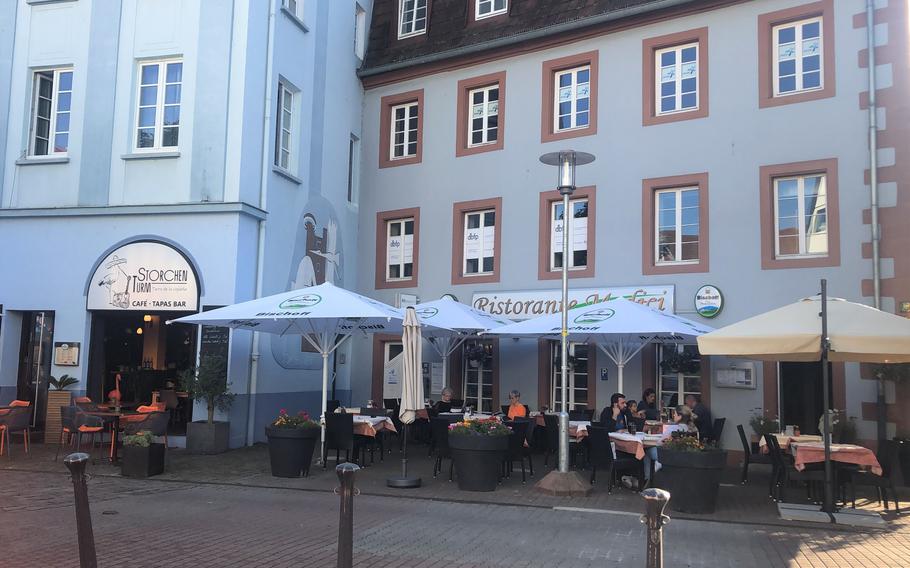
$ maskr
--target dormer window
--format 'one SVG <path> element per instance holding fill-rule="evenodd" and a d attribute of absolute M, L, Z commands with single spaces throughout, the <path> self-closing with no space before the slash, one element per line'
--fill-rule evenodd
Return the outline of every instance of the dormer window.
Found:
<path fill-rule="evenodd" d="M 506 13 L 508 8 L 508 0 L 476 0 L 475 7 L 475 20 L 479 20 L 501 14 Z"/>
<path fill-rule="evenodd" d="M 428 7 L 427 6 L 428 0 L 399 0 L 399 25 L 398 38 L 401 39 L 422 34 L 426 32 L 427 24 Z"/>

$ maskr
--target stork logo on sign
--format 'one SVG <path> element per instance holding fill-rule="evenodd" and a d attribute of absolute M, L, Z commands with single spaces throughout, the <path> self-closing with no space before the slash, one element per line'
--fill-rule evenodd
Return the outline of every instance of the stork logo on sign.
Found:
<path fill-rule="evenodd" d="M 426 319 L 430 318 L 438 314 L 438 309 L 431 307 L 423 308 L 419 310 L 416 310 L 416 314 L 421 318 Z"/>
<path fill-rule="evenodd" d="M 588 311 L 576 317 L 573 321 L 578 324 L 592 324 L 602 322 L 611 318 L 615 313 L 614 309 L 608 308 L 599 309 Z"/>
<path fill-rule="evenodd" d="M 279 308 L 289 310 L 297 310 L 311 307 L 319 303 L 322 297 L 316 294 L 303 294 L 305 295 L 296 296 L 286 299 L 279 304 Z"/>

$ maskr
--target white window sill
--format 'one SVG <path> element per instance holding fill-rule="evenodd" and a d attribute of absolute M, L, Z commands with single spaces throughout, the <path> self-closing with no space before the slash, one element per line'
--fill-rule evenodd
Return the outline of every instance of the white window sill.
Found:
<path fill-rule="evenodd" d="M 282 6 L 281 11 L 286 17 L 290 19 L 293 24 L 295 25 L 305 33 L 309 31 L 308 27 L 304 21 L 299 17 L 295 14 L 286 8 L 287 7 Z"/>
<path fill-rule="evenodd" d="M 272 171 L 282 177 L 298 185 L 302 185 L 304 181 L 292 174 L 288 171 L 278 166 L 272 165 Z"/>
<path fill-rule="evenodd" d="M 507 14 L 507 10 L 501 10 L 493 12 L 487 14 L 481 15 L 475 13 L 475 21 L 479 21 L 490 18 Z"/>
<path fill-rule="evenodd" d="M 26 0 L 26 4 L 33 5 L 52 4 L 56 3 L 73 2 L 77 0 Z"/>
<path fill-rule="evenodd" d="M 674 261 L 659 261 L 655 262 L 655 267 L 670 266 L 678 266 L 693 265 L 697 264 L 701 261 L 698 259 L 694 260 Z"/>
<path fill-rule="evenodd" d="M 36 156 L 17 160 L 15 161 L 16 165 L 23 166 L 41 165 L 50 164 L 62 164 L 69 163 L 70 159 L 68 156 L 46 157 L 40 157 Z"/>
<path fill-rule="evenodd" d="M 420 35 L 424 35 L 426 32 L 426 28 L 422 29 L 422 30 L 403 35 L 400 34 L 397 36 L 399 40 L 407 39 L 413 37 L 419 36 Z"/>
<path fill-rule="evenodd" d="M 789 260 L 797 261 L 802 260 L 821 259 L 829 257 L 827 253 L 821 254 L 809 254 L 787 255 L 776 255 L 774 260 L 785 261 L 791 261 Z"/>
<path fill-rule="evenodd" d="M 130 153 L 121 155 L 121 159 L 126 160 L 140 160 L 149 159 L 147 160 L 162 159 L 179 158 L 181 154 L 179 151 L 157 151 L 155 152 L 142 152 Z"/>

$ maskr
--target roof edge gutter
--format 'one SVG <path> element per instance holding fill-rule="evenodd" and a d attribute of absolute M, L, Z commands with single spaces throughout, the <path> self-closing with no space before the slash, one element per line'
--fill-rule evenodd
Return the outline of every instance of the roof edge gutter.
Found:
<path fill-rule="evenodd" d="M 370 77 L 402 69 L 473 54 L 502 47 L 509 46 L 562 33 L 578 30 L 630 17 L 688 4 L 695 4 L 697 0 L 658 0 L 649 4 L 625 8 L 582 19 L 556 24 L 533 30 L 493 40 L 440 52 L 399 62 L 387 64 L 371 68 L 362 69 L 356 74 L 361 78 Z"/>

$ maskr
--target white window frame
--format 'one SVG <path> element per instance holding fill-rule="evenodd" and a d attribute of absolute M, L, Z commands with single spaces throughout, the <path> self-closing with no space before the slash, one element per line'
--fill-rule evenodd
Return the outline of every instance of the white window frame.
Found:
<path fill-rule="evenodd" d="M 301 19 L 300 13 L 302 12 L 302 8 L 303 0 L 282 0 L 282 7 L 292 14 L 296 17 Z"/>
<path fill-rule="evenodd" d="M 399 0 L 398 35 L 398 39 L 402 39 L 419 35 L 426 33 L 428 20 L 429 0 Z M 408 18 L 404 6 L 409 2 L 413 2 L 413 8 Z M 410 31 L 404 31 L 406 23 L 411 26 Z M 422 9 L 424 14 L 422 18 L 418 17 L 418 12 Z M 422 22 L 422 27 L 418 29 L 418 22 Z"/>
<path fill-rule="evenodd" d="M 654 224 L 654 259 L 655 265 L 674 265 L 697 264 L 700 260 L 702 250 L 700 209 L 702 205 L 698 186 L 659 189 L 654 192 L 654 209 L 655 213 Z M 699 217 L 698 224 L 698 244 L 699 258 L 691 259 L 682 259 L 683 243 L 682 202 L 683 192 L 694 191 L 699 199 L 698 208 Z M 660 255 L 661 244 L 660 239 L 661 226 L 660 221 L 660 195 L 671 193 L 676 194 L 675 221 L 674 260 L 661 260 Z"/>
<path fill-rule="evenodd" d="M 700 401 L 707 386 L 700 371 L 696 374 L 666 372 L 662 369 L 661 365 L 664 349 L 676 349 L 677 353 L 683 353 L 687 347 L 698 356 L 699 361 L 702 361 L 696 345 L 671 344 L 658 345 L 656 356 L 657 358 L 657 372 L 658 380 L 657 387 L 658 401 L 660 405 L 665 407 L 669 401 L 664 400 L 663 394 L 674 392 L 663 388 L 664 379 L 675 376 L 677 380 L 677 388 L 675 393 L 677 396 L 677 405 L 683 405 L 687 395 L 691 394 L 696 396 Z M 686 390 L 686 378 L 695 378 L 698 377 L 699 391 Z"/>
<path fill-rule="evenodd" d="M 464 212 L 463 218 L 463 236 L 462 273 L 464 277 L 471 277 L 495 274 L 496 258 L 495 235 L 498 216 L 495 208 Z M 468 231 L 478 230 L 479 234 L 478 248 L 480 256 L 468 256 Z M 488 249 L 492 250 L 493 266 L 488 272 L 483 270 L 484 252 Z M 479 226 L 475 229 L 468 229 L 469 217 L 473 215 L 479 215 Z M 478 260 L 478 272 L 468 272 L 468 260 Z M 487 213 L 493 213 L 494 221 L 490 227 L 485 223 Z M 491 229 L 489 232 L 484 229 Z"/>
<path fill-rule="evenodd" d="M 828 208 L 827 174 L 822 172 L 792 176 L 777 176 L 773 180 L 774 220 L 775 258 L 780 259 L 793 259 L 819 257 L 827 257 L 830 251 Z M 797 180 L 797 204 L 799 247 L 799 254 L 781 254 L 780 247 L 779 182 L 787 180 Z M 824 194 L 825 230 L 814 234 L 825 236 L 825 251 L 821 253 L 810 252 L 806 229 L 805 192 L 805 179 L 820 177 L 819 193 Z M 813 226 L 817 223 L 812 220 Z"/>
<path fill-rule="evenodd" d="M 583 270 L 588 268 L 588 264 L 576 265 L 573 253 L 577 250 L 589 251 L 590 243 L 587 242 L 588 230 L 588 225 L 591 214 L 589 198 L 582 198 L 570 199 L 570 208 L 574 213 L 569 217 L 568 228 L 572 237 L 569 243 L 569 259 L 568 270 Z M 551 201 L 550 208 L 550 239 L 549 268 L 550 272 L 560 271 L 561 267 L 556 265 L 555 258 L 557 253 L 562 253 L 562 231 L 556 230 L 560 222 L 557 218 L 557 209 L 563 206 L 563 201 Z M 581 203 L 588 203 L 587 216 L 583 227 L 579 228 L 575 226 L 574 205 Z M 577 238 L 584 238 L 584 249 L 574 247 Z"/>
<path fill-rule="evenodd" d="M 493 357 L 486 358 L 476 367 L 471 367 L 466 358 L 463 357 L 462 365 L 463 369 L 462 398 L 465 406 L 471 406 L 475 412 L 492 412 L 499 409 L 493 406 L 495 402 L 492 397 L 496 379 L 493 369 Z M 486 347 L 489 343 L 482 340 L 473 340 L 463 343 L 464 347 L 478 345 Z M 477 393 L 474 397 L 468 395 L 468 386 L 476 385 Z M 491 397 L 486 397 L 483 393 L 483 385 L 490 385 Z"/>
<path fill-rule="evenodd" d="M 278 87 L 278 93 L 275 117 L 275 148 L 274 165 L 284 171 L 293 172 L 296 166 L 295 152 L 296 140 L 296 129 L 295 124 L 297 117 L 297 96 L 298 92 L 283 80 L 279 80 Z M 287 163 L 282 162 L 286 153 Z M 287 145 L 284 141 L 285 133 L 287 138 Z"/>
<path fill-rule="evenodd" d="M 771 57 L 773 88 L 774 97 L 783 97 L 806 92 L 821 90 L 825 87 L 824 80 L 824 71 L 826 63 L 824 55 L 824 32 L 823 17 L 817 16 L 776 25 L 772 27 Z M 803 42 L 803 31 L 804 25 L 818 22 L 819 30 L 817 54 L 819 58 L 819 85 L 815 87 L 803 88 L 803 64 L 804 54 L 800 53 Z M 779 35 L 780 29 L 794 27 L 795 31 L 794 45 L 799 46 L 794 54 L 795 66 L 795 84 L 796 88 L 792 91 L 781 92 L 779 82 L 780 74 L 779 65 L 781 61 Z"/>
<path fill-rule="evenodd" d="M 699 80 L 699 60 L 701 56 L 697 41 L 656 50 L 654 55 L 655 77 L 655 115 L 660 116 L 695 111 L 699 109 L 700 103 Z M 672 79 L 675 85 L 675 105 L 673 110 L 662 111 L 662 85 L 671 81 L 663 81 L 662 55 L 669 52 L 675 52 L 674 75 Z M 682 108 L 682 84 L 684 79 L 695 78 L 695 96 L 696 102 L 694 107 Z M 695 73 L 690 77 L 683 77 L 683 69 L 682 54 L 683 50 L 695 47 L 696 58 L 694 62 L 686 62 L 686 66 L 691 65 Z"/>
<path fill-rule="evenodd" d="M 71 66 L 51 69 L 37 69 L 33 71 L 32 86 L 33 90 L 32 105 L 30 112 L 30 121 L 28 147 L 28 157 L 38 159 L 53 157 L 64 157 L 68 155 L 69 141 L 69 136 L 72 131 L 72 100 L 74 74 L 74 70 Z M 40 92 L 39 83 L 43 80 L 51 80 L 51 93 L 48 124 L 47 152 L 43 154 L 36 154 L 37 128 Z M 55 142 L 57 134 L 65 133 L 57 130 L 57 120 L 60 113 L 66 113 L 70 114 L 69 129 L 65 131 L 67 138 L 67 150 L 57 151 Z M 70 93 L 70 109 L 63 111 L 58 109 L 60 93 Z M 64 73 L 71 73 L 70 90 L 66 91 L 60 91 L 60 76 Z M 52 73 L 52 78 L 48 79 L 44 74 Z"/>
<path fill-rule="evenodd" d="M 351 205 L 357 205 L 359 200 L 360 154 L 360 140 L 355 134 L 350 134 L 349 151 L 347 202 Z"/>
<path fill-rule="evenodd" d="M 592 369 L 590 368 L 591 350 L 596 347 L 582 343 L 569 342 L 568 346 L 568 355 L 574 359 L 576 355 L 576 349 L 580 347 L 587 349 L 584 358 L 586 362 L 586 373 L 577 373 L 574 365 L 569 366 L 567 390 L 568 398 L 568 410 L 574 410 L 578 407 L 585 409 L 594 402 L 590 400 L 592 375 Z M 562 404 L 558 398 L 561 394 L 561 366 L 559 359 L 561 352 L 561 344 L 555 340 L 550 342 L 551 377 L 550 408 L 554 411 L 562 411 Z M 583 388 L 576 386 L 576 374 L 587 376 L 587 385 Z M 580 391 L 585 391 L 585 402 L 576 402 L 576 394 Z"/>
<path fill-rule="evenodd" d="M 507 13 L 508 9 L 508 0 L 502 0 L 503 7 L 499 9 L 494 8 L 497 0 L 475 0 L 475 20 L 480 20 L 502 14 Z M 485 13 L 481 13 L 482 7 L 484 6 L 489 6 L 489 12 Z"/>
<path fill-rule="evenodd" d="M 361 61 L 365 58 L 366 40 L 366 11 L 359 3 L 355 3 L 354 49 L 355 56 Z"/>
<path fill-rule="evenodd" d="M 587 64 L 554 72 L 553 77 L 554 85 L 553 116 L 553 132 L 556 133 L 589 128 L 591 124 L 592 115 L 591 102 L 591 64 Z M 560 118 L 560 77 L 567 74 L 572 74 L 572 79 L 570 85 L 571 91 L 570 100 L 572 109 L 569 114 L 570 118 L 570 126 L 565 128 L 560 128 L 559 120 Z M 579 86 L 585 83 L 578 83 L 578 73 L 587 70 L 588 72 L 588 88 L 586 97 L 579 97 L 578 93 Z M 585 112 L 589 115 L 587 124 L 581 125 L 577 125 L 577 119 L 580 112 Z M 578 101 L 586 98 L 588 101 L 588 109 L 585 111 L 578 111 Z"/>
<path fill-rule="evenodd" d="M 389 159 L 393 161 L 407 159 L 416 157 L 419 150 L 418 134 L 421 126 L 420 122 L 419 105 L 418 100 L 394 105 L 390 108 L 390 136 Z M 395 137 L 398 132 L 402 132 L 404 136 L 402 145 L 403 151 L 402 155 L 398 156 L 395 155 L 396 145 Z M 397 118 L 396 120 L 397 109 L 405 109 L 404 118 L 404 128 L 400 131 L 396 129 Z M 417 127 L 413 130 L 408 128 L 408 124 L 412 118 L 416 118 L 418 122 Z M 415 153 L 408 153 L 408 148 L 412 142 L 415 144 Z"/>
<path fill-rule="evenodd" d="M 413 249 L 416 226 L 416 222 L 414 217 L 405 217 L 403 218 L 386 220 L 386 252 L 385 265 L 384 269 L 386 282 L 397 282 L 413 280 L 413 270 L 414 266 Z M 391 275 L 392 257 L 391 251 L 392 247 L 392 229 L 393 225 L 400 225 L 399 236 L 401 240 L 400 246 L 401 246 L 400 262 L 393 263 L 399 267 L 399 277 L 394 277 Z M 411 275 L 405 276 L 405 265 L 411 263 Z M 405 233 L 408 221 L 412 226 L 412 230 L 410 234 Z M 410 262 L 407 261 L 410 256 Z M 406 237 L 411 237 L 410 240 Z"/>
<path fill-rule="evenodd" d="M 132 135 L 132 146 L 135 153 L 150 152 L 177 151 L 180 146 L 180 136 L 183 124 L 182 118 L 183 94 L 183 68 L 184 62 L 182 58 L 166 58 L 168 59 L 142 60 L 137 61 L 136 96 L 136 111 Z M 149 147 L 140 147 L 138 143 L 139 131 L 150 127 L 139 127 L 140 110 L 152 105 L 141 105 L 141 91 L 143 86 L 151 86 L 142 84 L 142 71 L 145 66 L 158 65 L 158 81 L 156 87 L 156 92 L 154 136 L 155 143 Z M 167 128 L 177 127 L 178 141 L 176 146 L 163 146 L 164 122 L 165 108 L 169 106 L 177 106 L 181 115 L 176 125 L 168 125 Z M 177 63 L 181 64 L 181 82 L 173 83 L 167 82 L 167 65 Z M 179 101 L 175 103 L 165 103 L 167 86 L 179 85 Z"/>
<path fill-rule="evenodd" d="M 468 148 L 478 147 L 498 143 L 501 125 L 499 121 L 499 116 L 500 96 L 501 92 L 499 82 L 485 86 L 472 89 L 468 91 L 468 116 L 467 120 Z M 483 125 L 480 131 L 482 135 L 482 141 L 478 143 L 473 143 L 473 135 L 475 131 L 473 128 L 473 119 L 482 117 Z M 496 139 L 492 140 L 489 139 L 490 133 L 492 129 L 489 125 L 489 119 L 494 116 L 497 116 L 496 135 Z M 483 101 L 479 104 L 474 104 L 474 97 L 475 93 L 483 93 Z M 496 101 L 490 101 L 490 94 L 492 90 L 497 90 L 497 97 Z M 474 113 L 479 110 L 480 114 L 476 117 Z"/>

